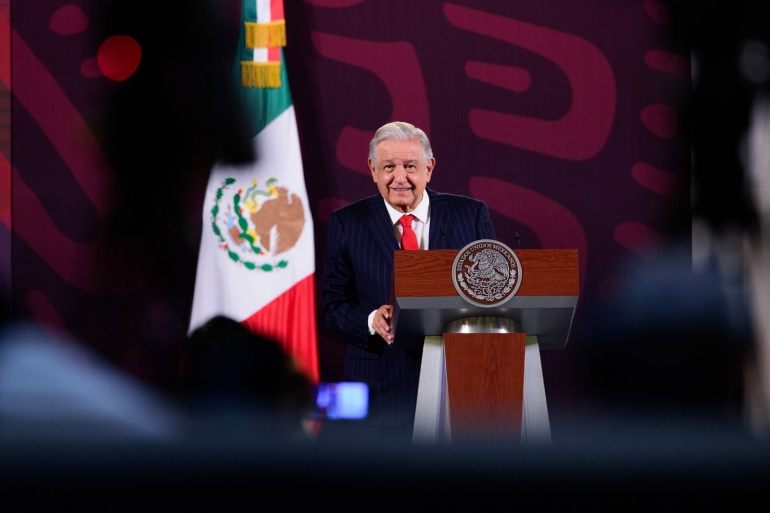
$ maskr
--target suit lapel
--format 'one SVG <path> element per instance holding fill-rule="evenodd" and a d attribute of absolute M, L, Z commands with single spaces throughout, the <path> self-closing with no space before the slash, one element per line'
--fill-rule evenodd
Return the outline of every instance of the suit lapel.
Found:
<path fill-rule="evenodd" d="M 393 252 L 399 248 L 398 243 L 393 231 L 393 227 L 382 197 L 379 194 L 371 197 L 368 208 L 369 212 L 367 223 L 368 227 L 372 234 L 373 239 L 387 261 L 393 263 Z"/>
<path fill-rule="evenodd" d="M 446 234 L 449 228 L 449 219 L 450 211 L 446 206 L 446 201 L 443 195 L 426 188 L 428 194 L 430 199 L 430 213 L 431 219 L 430 224 L 429 243 L 429 249 L 445 249 L 445 244 Z"/>

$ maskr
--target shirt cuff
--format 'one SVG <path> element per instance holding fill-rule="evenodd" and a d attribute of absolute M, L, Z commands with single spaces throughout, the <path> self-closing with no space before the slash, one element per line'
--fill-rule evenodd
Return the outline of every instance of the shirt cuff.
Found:
<path fill-rule="evenodd" d="M 368 319 L 368 326 L 370 335 L 374 335 L 376 333 L 372 326 L 374 317 L 376 313 L 376 309 L 369 314 Z"/>

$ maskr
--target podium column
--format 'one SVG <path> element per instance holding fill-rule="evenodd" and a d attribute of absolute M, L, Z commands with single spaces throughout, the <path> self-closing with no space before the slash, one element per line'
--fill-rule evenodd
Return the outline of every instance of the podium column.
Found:
<path fill-rule="evenodd" d="M 497 439 L 521 441 L 521 443 L 551 441 L 537 338 L 520 333 L 520 326 L 509 318 L 479 317 L 448 323 L 443 337 L 430 336 L 425 338 L 413 436 L 413 443 L 451 442 L 466 439 Z"/>

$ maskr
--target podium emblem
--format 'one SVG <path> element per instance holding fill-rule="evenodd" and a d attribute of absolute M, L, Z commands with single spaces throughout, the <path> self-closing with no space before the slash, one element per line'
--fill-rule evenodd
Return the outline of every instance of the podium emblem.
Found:
<path fill-rule="evenodd" d="M 454 287 L 460 296 L 474 305 L 484 307 L 495 307 L 504 303 L 516 294 L 519 288 L 522 276 L 520 261 L 514 251 L 504 244 L 494 240 L 486 239 L 481 239 L 467 245 L 457 253 L 452 267 Z"/>

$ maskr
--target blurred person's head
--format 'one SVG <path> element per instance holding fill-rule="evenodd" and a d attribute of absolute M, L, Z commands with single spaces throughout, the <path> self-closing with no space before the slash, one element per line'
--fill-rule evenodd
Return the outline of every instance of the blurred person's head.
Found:
<path fill-rule="evenodd" d="M 191 333 L 181 361 L 180 370 L 185 397 L 195 412 L 203 414 L 256 413 L 261 417 L 292 429 L 300 429 L 313 401 L 311 381 L 298 367 L 295 361 L 277 341 L 251 332 L 242 324 L 230 318 L 218 315 Z"/>

